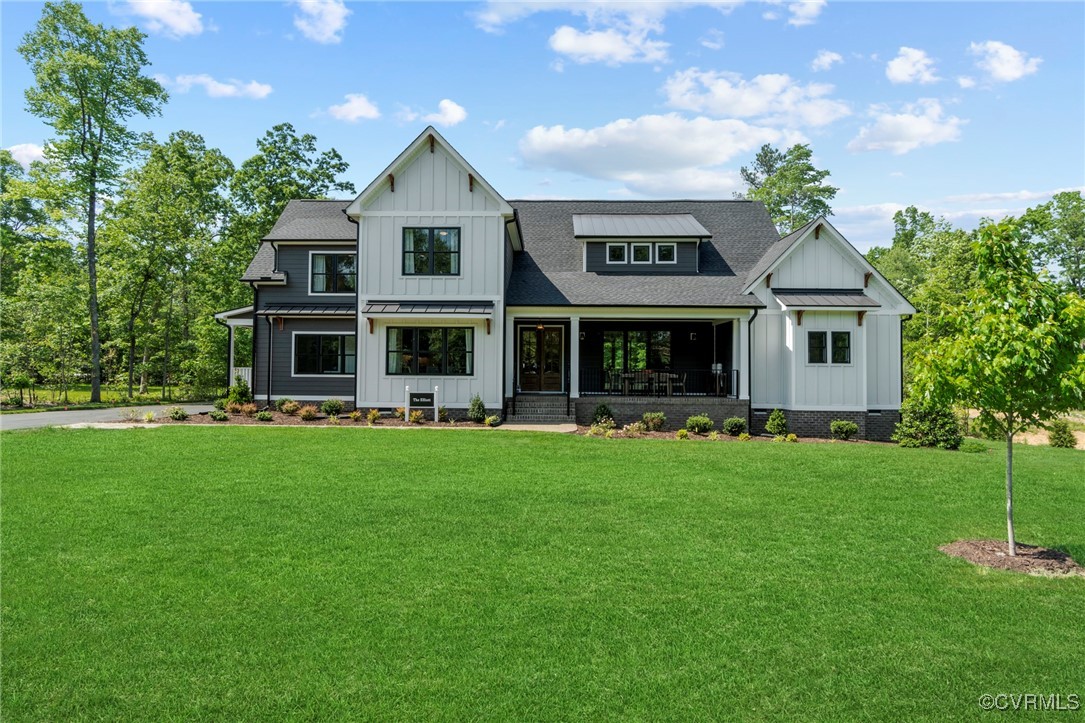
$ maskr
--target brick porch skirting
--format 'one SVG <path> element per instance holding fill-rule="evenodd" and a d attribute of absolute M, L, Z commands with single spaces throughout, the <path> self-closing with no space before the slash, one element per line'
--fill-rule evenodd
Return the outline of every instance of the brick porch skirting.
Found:
<path fill-rule="evenodd" d="M 839 420 L 854 421 L 860 429 L 856 438 L 877 441 L 889 441 L 900 418 L 900 412 L 896 410 L 881 410 L 861 412 L 850 411 L 790 410 L 783 410 L 787 419 L 789 431 L 801 437 L 831 438 L 830 426 L 832 421 Z M 751 434 L 766 434 L 765 425 L 772 408 L 759 408 L 751 410 Z"/>
<path fill-rule="evenodd" d="M 644 412 L 663 412 L 667 417 L 665 429 L 676 430 L 684 427 L 688 417 L 705 413 L 715 424 L 716 429 L 720 429 L 724 420 L 730 417 L 740 417 L 749 421 L 749 400 L 714 397 L 646 397 L 596 396 L 592 395 L 574 400 L 577 423 L 583 425 L 591 424 L 596 406 L 606 404 L 612 412 L 617 425 L 622 426 L 641 419 Z"/>

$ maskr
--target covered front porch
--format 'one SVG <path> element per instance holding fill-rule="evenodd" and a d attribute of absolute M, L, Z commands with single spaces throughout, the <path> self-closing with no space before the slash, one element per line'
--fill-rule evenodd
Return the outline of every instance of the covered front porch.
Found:
<path fill-rule="evenodd" d="M 227 388 L 234 385 L 235 381 L 239 376 L 251 389 L 252 384 L 251 349 L 251 336 L 254 320 L 254 307 L 250 305 L 217 313 L 214 316 L 216 322 L 226 327 L 228 331 L 228 371 Z M 242 346 L 243 352 L 242 356 L 237 354 L 236 345 L 237 335 L 240 330 L 247 330 L 247 343 Z M 243 355 L 247 365 L 237 365 Z"/>

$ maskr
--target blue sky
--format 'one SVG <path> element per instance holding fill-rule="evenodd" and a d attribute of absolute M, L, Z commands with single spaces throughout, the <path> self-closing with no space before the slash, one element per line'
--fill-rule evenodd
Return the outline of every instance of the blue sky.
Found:
<path fill-rule="evenodd" d="M 255 141 L 272 125 L 286 121 L 338 150 L 350 164 L 350 179 L 361 189 L 430 122 L 507 198 L 728 198 L 742 186 L 737 173 L 762 144 L 811 143 L 818 166 L 829 169 L 838 187 L 833 223 L 861 249 L 890 240 L 892 211 L 912 203 L 968 228 L 982 215 L 1003 216 L 1046 201 L 1053 192 L 1085 186 L 1085 3 L 703 2 L 369 3 L 322 0 L 285 2 L 116 1 L 85 4 L 93 21 L 144 28 L 151 68 L 171 93 L 161 117 L 137 123 L 162 139 L 173 130 L 191 129 L 239 163 L 255 151 Z M 48 138 L 50 129 L 24 110 L 23 91 L 33 81 L 15 47 L 41 15 L 40 3 L 4 2 L 2 13 L 3 146 L 28 160 Z"/>

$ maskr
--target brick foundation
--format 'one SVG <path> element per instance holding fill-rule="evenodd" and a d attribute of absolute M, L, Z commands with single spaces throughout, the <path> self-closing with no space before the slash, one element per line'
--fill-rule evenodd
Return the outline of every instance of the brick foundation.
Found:
<path fill-rule="evenodd" d="M 583 425 L 591 424 L 594 411 L 599 404 L 606 404 L 611 410 L 618 427 L 639 420 L 645 412 L 663 412 L 667 418 L 665 429 L 670 430 L 683 428 L 688 417 L 705 413 L 715 424 L 716 429 L 720 429 L 724 420 L 730 417 L 749 419 L 749 402 L 745 400 L 713 397 L 632 397 L 590 396 L 574 400 L 577 423 Z"/>
<path fill-rule="evenodd" d="M 898 410 L 881 410 L 864 412 L 848 411 L 796 410 L 783 410 L 787 419 L 789 431 L 801 437 L 831 438 L 830 426 L 832 421 L 843 420 L 855 422 L 859 428 L 856 438 L 877 441 L 889 441 L 901 416 Z M 766 434 L 765 425 L 772 410 L 759 408 L 751 410 L 751 434 Z"/>

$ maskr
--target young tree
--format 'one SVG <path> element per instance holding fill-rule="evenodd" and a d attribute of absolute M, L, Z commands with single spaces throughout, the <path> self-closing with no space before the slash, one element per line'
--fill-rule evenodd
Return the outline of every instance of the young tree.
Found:
<path fill-rule="evenodd" d="M 836 195 L 838 188 L 823 183 L 830 175 L 829 171 L 816 169 L 811 162 L 812 152 L 809 146 L 800 144 L 791 147 L 783 154 L 770 146 L 763 146 L 757 155 L 752 168 L 743 167 L 740 172 L 748 187 L 747 198 L 763 201 L 779 231 L 785 234 L 817 217 L 833 215 L 829 202 Z"/>
<path fill-rule="evenodd" d="M 982 419 L 1004 433 L 1007 444 L 1006 470 L 1007 530 L 1010 555 L 1016 554 L 1013 514 L 1013 435 L 1033 425 L 1042 424 L 1071 409 L 1080 407 L 1085 398 L 1085 300 L 1076 294 L 1063 292 L 1043 274 L 1037 274 L 1017 223 L 1010 220 L 982 226 L 975 248 L 980 285 L 969 293 L 967 302 L 952 312 L 948 321 L 955 333 L 935 341 L 922 356 L 918 368 L 917 388 L 927 399 L 979 409 Z"/>
<path fill-rule="evenodd" d="M 52 127 L 56 135 L 46 146 L 47 158 L 62 163 L 81 193 L 85 215 L 85 247 L 91 344 L 91 401 L 100 401 L 101 359 L 97 281 L 96 219 L 100 194 L 112 188 L 138 136 L 125 125 L 128 118 L 158 114 L 167 94 L 155 80 L 141 73 L 148 62 L 142 46 L 145 35 L 135 28 L 115 29 L 91 23 L 78 3 L 64 0 L 58 3 L 46 3 L 37 27 L 26 35 L 18 49 L 35 76 L 35 85 L 26 91 L 27 109 Z"/>
<path fill-rule="evenodd" d="M 1060 276 L 1068 287 L 1080 295 L 1085 293 L 1085 199 L 1080 191 L 1067 191 L 1055 195 L 1049 203 L 1028 210 L 1023 217 L 1026 230 L 1041 241 L 1038 248 L 1040 263 L 1052 264 L 1058 268 Z"/>

